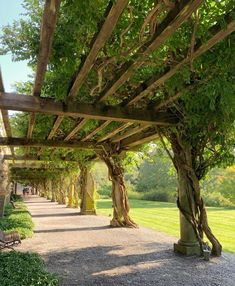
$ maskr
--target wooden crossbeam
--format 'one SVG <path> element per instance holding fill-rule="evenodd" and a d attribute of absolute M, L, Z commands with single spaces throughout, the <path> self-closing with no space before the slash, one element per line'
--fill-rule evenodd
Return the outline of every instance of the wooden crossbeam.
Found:
<path fill-rule="evenodd" d="M 85 125 L 87 121 L 86 119 L 81 119 L 77 125 L 73 128 L 65 138 L 64 141 L 68 141 L 75 136 L 78 131 L 83 128 L 84 124 Z"/>
<path fill-rule="evenodd" d="M 111 138 L 111 142 L 114 143 L 120 142 L 122 140 L 135 134 L 143 131 L 149 128 L 152 125 L 140 125 L 140 126 L 132 128 L 125 130 L 125 132 L 123 134 L 116 136 L 113 138 Z"/>
<path fill-rule="evenodd" d="M 8 111 L 6 110 L 1 109 L 1 114 L 4 127 L 6 136 L 8 137 L 12 137 L 12 133 L 10 124 Z M 1 70 L 1 67 L 0 70 L 0 92 L 4 92 L 5 91 L 3 81 Z M 10 149 L 13 156 L 14 154 L 14 147 L 10 147 Z"/>
<path fill-rule="evenodd" d="M 133 135 L 121 141 L 120 145 L 120 149 L 128 150 L 141 145 L 149 142 L 153 140 L 155 140 L 159 138 L 159 136 L 156 130 L 151 130 L 147 132 L 141 132 Z"/>
<path fill-rule="evenodd" d="M 128 0 L 118 0 L 114 2 L 110 1 L 104 16 L 105 20 L 100 30 L 94 37 L 92 41 L 92 46 L 89 53 L 86 58 L 81 64 L 78 70 L 78 73 L 70 90 L 68 96 L 71 97 L 75 97 L 79 90 L 84 80 L 93 66 L 100 50 L 102 49 L 107 41 L 110 37 L 118 21 L 118 20 L 128 3 Z"/>
<path fill-rule="evenodd" d="M 117 76 L 104 90 L 101 94 L 99 98 L 100 101 L 106 100 L 108 96 L 113 95 L 118 89 L 122 85 L 129 79 L 133 72 L 143 64 L 144 58 L 149 55 L 158 48 L 179 28 L 183 22 L 187 20 L 190 15 L 197 9 L 202 2 L 201 0 L 182 0 L 176 3 L 175 7 L 170 11 L 162 22 L 158 26 L 158 28 L 153 38 L 148 42 L 143 44 L 138 50 L 133 60 L 126 63 Z"/>
<path fill-rule="evenodd" d="M 66 116 L 70 116 L 80 118 L 84 118 L 100 120 L 109 120 L 122 122 L 135 123 L 146 124 L 169 125 L 173 125 L 177 124 L 177 118 L 171 114 L 164 112 L 158 112 L 146 110 L 146 111 L 126 107 L 114 106 L 105 106 L 102 104 L 98 104 L 94 105 L 90 104 L 84 104 L 73 102 L 68 102 L 66 106 L 64 103 L 54 101 L 53 99 L 47 98 L 42 98 L 19 94 L 13 93 L 1 93 L 0 98 L 0 108 L 6 110 L 12 110 L 30 112 L 37 112 L 46 114 Z M 82 120 L 84 125 L 85 120 Z"/>
<path fill-rule="evenodd" d="M 49 140 L 51 140 L 55 134 L 61 123 L 64 117 L 65 116 L 60 116 L 61 115 L 57 116 L 57 117 L 53 125 L 53 128 L 51 129 L 49 134 L 47 138 Z"/>
<path fill-rule="evenodd" d="M 59 9 L 61 0 L 46 0 L 45 3 L 44 10 L 41 27 L 40 41 L 39 52 L 37 60 L 36 74 L 33 89 L 33 96 L 40 96 L 46 70 L 49 58 L 52 45 L 53 37 L 56 25 L 57 16 Z M 36 115 L 33 111 L 30 115 L 27 134 L 28 139 L 32 138 L 32 135 L 36 119 Z"/>
<path fill-rule="evenodd" d="M 99 132 L 111 123 L 113 121 L 108 120 L 104 122 L 103 122 L 91 132 L 85 136 L 85 137 L 80 140 L 84 142 L 85 141 L 86 141 L 91 138 L 96 134 Z"/>
<path fill-rule="evenodd" d="M 110 138 L 118 133 L 132 125 L 134 123 L 127 122 L 129 123 L 126 123 L 120 126 L 115 128 L 109 133 L 103 136 L 98 139 L 98 142 L 102 142 Z"/>
<path fill-rule="evenodd" d="M 66 142 L 62 141 L 50 140 L 36 140 L 24 138 L 18 138 L 10 137 L 12 138 L 4 137 L 0 137 L 0 146 L 4 146 L 25 147 L 43 147 L 64 148 L 80 149 L 87 150 L 103 150 L 101 144 L 98 145 L 92 142 L 88 142 L 74 141 L 76 140 Z"/>
<path fill-rule="evenodd" d="M 13 157 L 12 155 L 4 155 L 3 160 L 3 161 L 6 160 L 13 161 L 11 160 L 18 161 L 37 161 L 46 162 L 55 161 L 55 158 L 49 158 L 42 156 L 31 155 L 25 156 L 17 156 Z M 61 157 L 55 156 L 61 161 L 78 161 L 75 159 L 73 159 L 65 157 L 59 156 Z"/>
<path fill-rule="evenodd" d="M 202 43 L 199 47 L 195 47 L 195 50 L 193 54 L 185 58 L 180 62 L 171 68 L 168 67 L 162 74 L 158 74 L 152 77 L 143 83 L 137 89 L 132 98 L 133 99 L 128 99 L 127 107 L 135 103 L 152 92 L 158 87 L 165 83 L 169 79 L 177 73 L 182 67 L 190 62 L 190 61 L 195 59 L 213 47 L 217 43 L 225 38 L 235 30 L 235 22 L 231 16 L 225 16 L 225 20 L 227 24 L 227 27 L 221 30 L 220 25 L 216 25 L 211 28 L 213 35 L 206 43 Z"/>

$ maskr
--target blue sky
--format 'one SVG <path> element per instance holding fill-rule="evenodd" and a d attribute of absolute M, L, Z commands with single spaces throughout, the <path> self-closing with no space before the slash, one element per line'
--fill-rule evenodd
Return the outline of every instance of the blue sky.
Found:
<path fill-rule="evenodd" d="M 28 75 L 31 74 L 31 70 L 27 66 L 27 61 L 16 62 L 12 62 L 10 54 L 5 56 L 0 56 L 0 63 L 3 79 L 4 86 L 6 92 L 14 91 L 12 85 L 17 81 L 25 81 L 28 79 Z M 23 2 L 23 0 L 0 0 L 0 33 L 1 35 L 1 30 L 4 25 L 10 24 L 14 21 L 24 16 L 20 15 L 24 12 L 23 8 L 21 5 Z"/>

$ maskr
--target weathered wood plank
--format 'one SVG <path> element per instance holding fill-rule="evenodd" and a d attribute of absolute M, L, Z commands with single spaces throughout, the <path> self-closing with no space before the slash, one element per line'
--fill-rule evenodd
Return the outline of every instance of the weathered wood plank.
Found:
<path fill-rule="evenodd" d="M 24 138 L 18 138 L 10 137 L 12 138 L 4 137 L 0 137 L 0 146 L 4 146 L 25 147 L 51 147 L 79 149 L 90 150 L 102 150 L 101 144 L 97 145 L 92 142 L 83 142 L 74 140 L 72 141 L 64 142 L 66 141 L 46 140 L 36 140 Z"/>
<path fill-rule="evenodd" d="M 202 0 L 183 0 L 176 3 L 175 7 L 170 11 L 163 21 L 159 25 L 157 31 L 152 39 L 148 42 L 143 44 L 138 50 L 133 60 L 125 63 L 124 67 L 121 70 L 115 78 L 104 90 L 101 94 L 99 98 L 100 101 L 103 101 L 107 99 L 107 97 L 113 95 L 121 85 L 122 85 L 128 80 L 135 70 L 141 66 L 145 57 L 149 55 L 163 44 L 181 25 L 185 21 L 186 21 L 191 14 L 197 9 L 202 2 Z"/>
<path fill-rule="evenodd" d="M 53 38 L 56 25 L 57 16 L 59 9 L 61 0 L 46 0 L 45 2 L 43 16 L 41 26 L 40 43 L 39 47 L 39 51 L 37 59 L 37 64 L 34 84 L 33 89 L 33 96 L 40 96 L 46 70 L 49 58 L 52 45 Z M 36 115 L 33 111 L 30 115 L 28 126 L 27 138 L 31 139 L 35 123 Z"/>
<path fill-rule="evenodd" d="M 12 133 L 10 124 L 8 110 L 2 110 L 1 108 L 1 114 L 4 127 L 5 133 L 7 137 L 12 137 Z M 1 66 L 0 69 L 0 92 L 4 92 L 5 91 L 3 81 L 1 69 Z M 14 147 L 10 147 L 10 149 L 13 156 L 14 154 Z"/>
<path fill-rule="evenodd" d="M 150 142 L 150 141 L 158 139 L 159 136 L 155 130 L 151 130 L 147 132 L 143 132 L 135 134 L 134 135 L 127 138 L 121 141 L 120 148 L 126 150 L 131 149 L 140 145 Z"/>
<path fill-rule="evenodd" d="M 87 122 L 87 120 L 85 119 L 81 119 L 79 123 L 73 128 L 65 138 L 64 141 L 68 141 L 73 138 L 80 129 L 82 129 L 82 128 Z"/>
<path fill-rule="evenodd" d="M 92 41 L 92 46 L 89 53 L 86 58 L 81 64 L 78 70 L 78 73 L 68 95 L 70 97 L 75 97 L 79 90 L 84 80 L 93 66 L 100 50 L 102 49 L 107 41 L 111 35 L 118 21 L 118 20 L 128 3 L 128 0 L 118 0 L 114 2 L 110 0 L 110 2 L 105 13 L 105 20 L 100 30 L 94 37 Z"/>
<path fill-rule="evenodd" d="M 174 115 L 164 112 L 158 112 L 146 110 L 147 111 L 132 108 L 116 106 L 105 106 L 102 104 L 98 104 L 94 105 L 90 104 L 82 104 L 74 102 L 68 102 L 66 106 L 65 104 L 60 102 L 56 102 L 52 99 L 46 98 L 41 98 L 19 94 L 13 93 L 1 93 L 0 100 L 0 109 L 11 110 L 30 112 L 37 112 L 47 114 L 62 116 L 70 116 L 80 118 L 102 120 L 109 120 L 123 122 L 146 124 L 169 125 L 173 125 L 177 124 L 177 119 Z M 32 133 L 27 134 L 31 135 Z"/>
<path fill-rule="evenodd" d="M 57 117 L 53 125 L 52 129 L 51 129 L 49 134 L 47 138 L 48 140 L 52 139 L 59 127 L 64 117 L 65 116 L 57 116 Z"/>
<path fill-rule="evenodd" d="M 45 3 L 44 10 L 41 27 L 40 41 L 39 52 L 37 60 L 37 65 L 35 78 L 33 90 L 33 95 L 36 96 L 40 96 L 41 92 L 42 85 L 44 80 L 45 73 L 49 58 L 52 45 L 53 37 L 56 25 L 57 16 L 59 9 L 61 0 L 46 0 Z"/>
<path fill-rule="evenodd" d="M 3 160 L 3 161 L 6 160 L 13 161 L 11 160 L 18 161 L 40 161 L 44 162 L 49 161 L 54 161 L 55 159 L 55 158 L 51 158 L 40 156 L 31 156 L 33 155 L 25 156 L 17 156 L 13 157 L 12 155 L 4 155 Z M 77 160 L 69 158 L 63 157 L 62 156 L 58 158 L 62 161 L 77 161 Z M 55 157 L 57 158 L 58 156 Z"/>
<path fill-rule="evenodd" d="M 134 123 L 129 122 L 124 124 L 123 124 L 120 126 L 115 128 L 107 134 L 103 136 L 98 139 L 98 142 L 102 142 L 108 139 L 117 134 L 123 130 L 127 128 L 133 124 Z"/>
<path fill-rule="evenodd" d="M 111 142 L 114 143 L 120 142 L 120 141 L 137 133 L 142 132 L 146 129 L 150 127 L 152 125 L 143 125 L 145 126 L 140 126 L 128 129 L 127 131 L 122 134 L 114 137 L 115 138 L 111 138 Z"/>
<path fill-rule="evenodd" d="M 111 123 L 113 121 L 108 120 L 102 123 L 91 132 L 85 136 L 85 137 L 81 139 L 82 142 L 86 141 L 91 138 L 96 134 L 99 132 Z"/>

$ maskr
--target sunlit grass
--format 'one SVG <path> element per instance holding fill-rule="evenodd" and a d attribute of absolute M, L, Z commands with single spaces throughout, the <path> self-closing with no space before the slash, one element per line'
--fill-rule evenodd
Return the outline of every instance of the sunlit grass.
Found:
<path fill-rule="evenodd" d="M 155 230 L 163 232 L 172 236 L 179 237 L 179 219 L 178 210 L 175 204 L 171 203 L 136 200 L 130 200 L 130 204 L 131 208 L 130 214 L 133 220 L 141 226 L 147 227 Z M 208 207 L 208 214 L 209 224 L 213 232 L 222 244 L 225 251 L 235 252 L 235 208 L 213 207 Z M 97 202 L 97 208 L 98 214 L 102 214 L 107 216 L 112 214 L 112 205 L 111 200 L 104 199 Z"/>

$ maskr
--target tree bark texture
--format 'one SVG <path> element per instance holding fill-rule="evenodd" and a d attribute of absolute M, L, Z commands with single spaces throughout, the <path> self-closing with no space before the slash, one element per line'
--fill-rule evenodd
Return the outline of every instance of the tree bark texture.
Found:
<path fill-rule="evenodd" d="M 130 218 L 129 213 L 130 208 L 129 205 L 126 187 L 125 188 L 123 169 L 121 165 L 121 159 L 116 156 L 109 156 L 106 154 L 102 154 L 102 158 L 106 165 L 107 165 L 109 173 L 109 177 L 112 182 L 112 191 L 113 213 L 113 218 L 110 223 L 111 226 L 118 227 L 131 227 L 136 228 L 137 224 Z"/>
<path fill-rule="evenodd" d="M 201 252 L 206 245 L 203 240 L 203 235 L 204 233 L 212 244 L 212 254 L 216 256 L 221 256 L 222 247 L 218 240 L 213 234 L 208 224 L 207 214 L 206 210 L 205 205 L 201 196 L 200 188 L 199 179 L 196 173 L 195 166 L 195 160 L 193 148 L 184 142 L 179 137 L 171 135 L 170 139 L 174 155 L 173 161 L 177 171 L 178 177 L 178 206 L 180 210 L 180 214 L 182 219 L 181 222 L 186 225 L 186 221 L 190 224 L 189 228 L 191 227 L 194 231 L 195 237 L 198 241 L 201 247 Z M 185 233 L 185 229 L 184 225 L 181 225 L 181 238 L 183 240 L 192 239 L 192 237 L 187 238 L 187 230 Z M 184 230 L 184 235 L 182 232 Z M 188 233 L 190 233 L 189 229 Z"/>
<path fill-rule="evenodd" d="M 95 185 L 93 177 L 91 172 L 90 167 L 82 164 L 80 164 L 80 174 L 79 178 L 80 188 L 80 196 L 81 202 L 80 204 L 81 214 L 96 214 L 95 201 Z"/>

